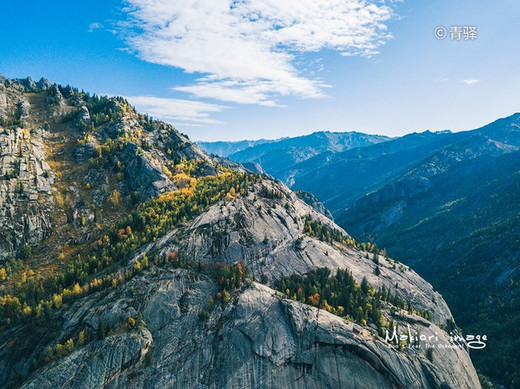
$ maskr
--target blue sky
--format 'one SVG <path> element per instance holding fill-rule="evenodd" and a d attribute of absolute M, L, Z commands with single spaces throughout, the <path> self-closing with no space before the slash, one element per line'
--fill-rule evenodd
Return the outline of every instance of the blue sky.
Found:
<path fill-rule="evenodd" d="M 130 0 L 40 1 L 3 1 L 0 6 L 0 73 L 7 77 L 45 77 L 54 82 L 73 85 L 90 92 L 125 96 L 140 110 L 172 123 L 195 140 L 232 140 L 294 136 L 318 130 L 345 131 L 353 130 L 395 136 L 414 131 L 451 129 L 455 131 L 471 129 L 520 110 L 520 3 L 516 0 L 433 0 L 429 1 L 321 0 L 266 0 L 246 1 L 184 0 Z M 438 27 L 476 26 L 477 39 L 468 40 L 436 39 L 434 29 Z"/>

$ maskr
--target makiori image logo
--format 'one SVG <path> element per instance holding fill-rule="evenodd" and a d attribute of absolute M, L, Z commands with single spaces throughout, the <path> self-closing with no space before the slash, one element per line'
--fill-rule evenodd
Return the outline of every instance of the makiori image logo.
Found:
<path fill-rule="evenodd" d="M 440 337 L 438 332 L 428 335 L 412 330 L 408 324 L 407 328 L 399 333 L 399 330 L 397 326 L 393 326 L 391 330 L 385 329 L 385 341 L 391 345 L 399 346 L 403 346 L 411 348 L 435 348 L 439 349 L 444 348 L 458 348 L 479 350 L 485 348 L 487 344 L 487 335 L 471 335 L 469 334 L 463 335 L 455 331 L 450 332 L 448 342 L 443 338 Z"/>

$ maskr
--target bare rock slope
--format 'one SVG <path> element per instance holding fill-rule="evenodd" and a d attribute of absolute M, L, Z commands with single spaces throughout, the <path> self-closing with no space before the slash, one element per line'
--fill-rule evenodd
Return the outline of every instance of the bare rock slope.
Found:
<path fill-rule="evenodd" d="M 310 216 L 335 228 L 339 228 L 279 184 L 265 180 L 262 184 L 284 191 L 285 199 L 271 200 L 256 195 L 218 203 L 202 215 L 135 253 L 134 260 L 155 249 L 166 252 L 183 252 L 192 259 L 203 261 L 243 261 L 258 278 L 266 274 L 272 279 L 295 273 L 302 274 L 319 267 L 348 268 L 359 281 L 365 275 L 373 285 L 391 287 L 398 282 L 397 292 L 417 306 L 435 313 L 432 322 L 418 316 L 386 309 L 384 315 L 402 329 L 410 328 L 412 333 L 436 337 L 437 342 L 451 347 L 435 349 L 429 357 L 422 348 L 395 348 L 376 334 L 373 328 L 347 321 L 326 311 L 288 299 L 268 286 L 254 282 L 235 295 L 228 304 L 215 306 L 206 321 L 200 318 L 217 289 L 215 280 L 191 270 L 162 268 L 148 271 L 113 291 L 89 296 L 62 310 L 63 324 L 59 338 L 64 340 L 87 324 L 97 331 L 100 322 L 117 324 L 122 318 L 142 315 L 142 325 L 127 333 L 111 335 L 77 350 L 33 375 L 22 387 L 27 388 L 120 388 L 124 387 L 143 388 L 288 388 L 479 388 L 479 382 L 467 352 L 457 346 L 440 326 L 452 317 L 443 298 L 412 270 L 395 269 L 388 263 L 381 261 L 381 274 L 377 277 L 373 271 L 374 261 L 365 258 L 365 253 L 338 243 L 329 244 L 303 234 L 302 217 Z M 280 215 L 292 221 L 286 225 L 278 220 Z M 302 237 L 301 247 L 296 248 L 293 243 Z M 291 205 L 291 212 L 280 205 L 286 202 Z"/>
<path fill-rule="evenodd" d="M 143 313 L 146 326 L 124 335 L 115 335 L 76 351 L 40 372 L 21 387 L 26 388 L 89 388 L 98 387 L 169 388 L 173 387 L 196 388 L 332 388 L 336 387 L 347 388 L 474 388 L 479 386 L 467 354 L 462 350 L 437 350 L 432 362 L 420 353 L 413 354 L 396 351 L 362 327 L 326 312 L 282 297 L 266 286 L 254 283 L 223 308 L 217 308 L 206 323 L 200 323 L 199 314 L 204 307 L 208 295 L 215 291 L 215 285 L 205 277 L 182 270 L 172 270 L 137 278 L 120 290 L 103 297 L 95 303 L 79 302 L 65 314 L 64 331 L 68 330 L 82 321 L 101 314 L 107 321 L 118 315 L 133 315 L 137 309 Z M 444 332 L 434 325 L 422 323 L 413 326 L 427 335 Z M 446 335 L 440 335 L 441 339 L 448 342 Z"/>

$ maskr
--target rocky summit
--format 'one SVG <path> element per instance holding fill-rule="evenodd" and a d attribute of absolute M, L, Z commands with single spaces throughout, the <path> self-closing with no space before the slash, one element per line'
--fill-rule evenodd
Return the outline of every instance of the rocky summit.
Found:
<path fill-rule="evenodd" d="M 326 209 L 310 194 L 301 195 L 311 206 L 280 182 L 221 158 L 208 156 L 175 128 L 136 112 L 124 99 L 94 96 L 74 88 L 31 79 L 11 80 L 0 78 L 0 384 L 1 388 L 423 388 L 480 388 L 479 380 L 464 344 L 449 335 L 458 334 L 451 312 L 441 295 L 412 269 L 392 259 L 370 242 L 358 242 L 327 217 Z M 394 328 L 403 337 L 394 343 L 387 338 Z M 425 338 L 440 347 L 428 349 Z M 409 332 L 417 339 L 405 339 Z"/>

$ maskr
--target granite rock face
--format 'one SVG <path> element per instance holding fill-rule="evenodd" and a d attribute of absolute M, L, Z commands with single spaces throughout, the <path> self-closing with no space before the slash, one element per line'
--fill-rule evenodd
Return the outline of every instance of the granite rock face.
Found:
<path fill-rule="evenodd" d="M 266 181 L 256 187 L 256 193 L 250 194 L 248 198 L 237 198 L 233 202 L 216 204 L 202 215 L 190 222 L 179 231 L 174 231 L 161 239 L 162 252 L 181 251 L 197 261 L 217 261 L 231 263 L 241 261 L 248 266 L 257 279 L 265 278 L 272 280 L 293 274 L 304 274 L 321 267 L 326 267 L 332 270 L 348 268 L 360 283 L 364 276 L 372 284 L 380 288 L 385 287 L 420 309 L 432 312 L 437 322 L 443 324 L 452 317 L 448 307 L 440 294 L 428 283 L 410 268 L 379 255 L 380 276 L 376 276 L 373 255 L 338 243 L 328 243 L 306 235 L 304 231 L 305 218 L 309 217 L 348 236 L 346 232 L 329 219 L 298 198 L 295 194 L 282 184 L 271 181 Z M 279 199 L 268 199 L 258 195 L 262 186 L 282 192 L 284 197 Z"/>
<path fill-rule="evenodd" d="M 10 124 L 15 124 L 21 122 L 23 116 L 29 115 L 27 101 L 22 92 L 26 89 L 22 84 L 14 83 L 10 80 L 0 81 L 0 119 L 1 123 Z"/>
<path fill-rule="evenodd" d="M 41 128 L 30 131 L 17 128 L 10 131 L 4 131 L 0 133 L 0 250 L 0 258 L 5 258 L 26 244 L 33 246 L 38 244 L 52 232 L 52 214 L 54 199 L 51 191 L 54 180 L 54 175 L 45 159 L 43 140 L 46 132 Z"/>
<path fill-rule="evenodd" d="M 162 193 L 176 189 L 176 187 L 173 183 L 161 170 L 159 166 L 146 158 L 144 154 L 139 153 L 138 148 L 135 144 L 128 144 L 123 151 L 123 160 L 128 161 L 126 165 L 126 174 L 134 189 L 138 191 L 141 199 L 146 200 Z"/>
<path fill-rule="evenodd" d="M 80 111 L 77 118 L 78 121 L 82 121 L 85 123 L 90 123 L 91 121 L 90 113 L 87 107 L 85 106 L 81 106 Z"/>
<path fill-rule="evenodd" d="M 192 272 L 178 269 L 146 274 L 133 280 L 121 289 L 104 296 L 94 295 L 64 311 L 63 337 L 93 318 L 102 316 L 105 323 L 142 312 L 146 324 L 128 333 L 112 335 L 102 340 L 93 342 L 34 374 L 21 388 L 173 388 L 338 388 L 478 388 L 479 384 L 467 353 L 460 348 L 435 350 L 431 361 L 419 350 L 398 351 L 357 324 L 348 322 L 327 312 L 285 298 L 265 285 L 253 283 L 226 305 L 216 305 L 207 321 L 201 321 L 198 316 L 205 308 L 208 296 L 215 292 L 216 286 L 212 280 Z M 441 342 L 450 343 L 442 330 L 427 321 L 416 321 L 411 327 L 425 335 L 438 334 Z"/>

